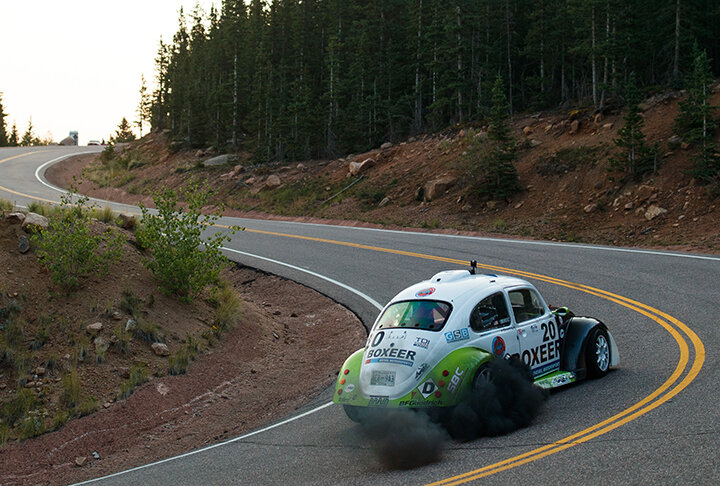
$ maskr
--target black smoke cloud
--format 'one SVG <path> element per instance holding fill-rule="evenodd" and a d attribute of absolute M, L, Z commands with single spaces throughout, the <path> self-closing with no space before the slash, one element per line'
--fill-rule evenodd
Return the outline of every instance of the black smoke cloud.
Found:
<path fill-rule="evenodd" d="M 374 451 L 377 457 L 384 466 L 391 469 L 409 469 L 440 461 L 445 445 L 450 439 L 446 430 L 439 424 L 432 421 L 429 416 L 421 412 L 405 409 L 378 411 L 368 415 L 362 425 L 365 433 L 370 439 Z"/>
<path fill-rule="evenodd" d="M 518 360 L 496 359 L 487 364 L 491 380 L 475 385 L 465 401 L 453 409 L 443 421 L 445 426 L 452 437 L 458 440 L 472 440 L 480 437 L 502 435 L 530 425 L 534 419 L 540 412 L 548 395 L 546 391 L 534 385 L 531 372 L 525 364 Z"/>
<path fill-rule="evenodd" d="M 463 441 L 473 440 L 481 437 L 502 435 L 530 425 L 540 412 L 548 394 L 539 387 L 533 385 L 532 376 L 526 365 L 518 360 L 496 359 L 487 364 L 492 380 L 476 385 L 464 402 L 440 415 L 405 409 L 387 410 L 368 410 L 362 425 L 364 431 L 369 438 L 375 453 L 382 464 L 389 469 L 409 469 L 440 461 L 446 444 L 452 439 Z"/>

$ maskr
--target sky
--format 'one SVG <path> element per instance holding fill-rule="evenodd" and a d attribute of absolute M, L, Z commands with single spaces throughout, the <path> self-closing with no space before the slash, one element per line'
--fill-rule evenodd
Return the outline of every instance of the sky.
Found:
<path fill-rule="evenodd" d="M 132 125 L 136 120 L 142 74 L 146 79 L 149 91 L 154 89 L 155 70 L 154 63 L 161 37 L 166 42 L 170 42 L 178 26 L 178 11 L 182 6 L 187 14 L 198 4 L 207 13 L 213 3 L 219 9 L 221 0 L 0 0 L 0 90 L 8 133 L 15 122 L 20 137 L 26 130 L 31 117 L 35 136 L 44 139 L 50 137 L 57 142 L 68 136 L 70 131 L 78 131 L 80 144 L 85 145 L 90 140 L 108 140 L 124 116 Z"/>

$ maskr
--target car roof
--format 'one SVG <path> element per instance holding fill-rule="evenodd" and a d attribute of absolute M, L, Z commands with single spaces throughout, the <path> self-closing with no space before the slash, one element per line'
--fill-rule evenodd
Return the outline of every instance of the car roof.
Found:
<path fill-rule="evenodd" d="M 486 274 L 472 274 L 466 270 L 451 270 L 437 273 L 428 280 L 423 281 L 409 287 L 399 293 L 393 298 L 391 302 L 423 299 L 444 301 L 449 302 L 453 301 L 457 302 L 479 293 L 490 295 L 509 287 L 524 286 L 533 287 L 526 281 L 515 277 Z"/>

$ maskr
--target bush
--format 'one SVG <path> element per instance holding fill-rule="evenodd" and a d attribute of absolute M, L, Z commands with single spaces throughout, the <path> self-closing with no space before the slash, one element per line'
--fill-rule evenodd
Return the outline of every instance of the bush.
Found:
<path fill-rule="evenodd" d="M 208 192 L 199 188 L 197 184 L 192 184 L 186 195 L 188 206 L 186 211 L 179 207 L 177 195 L 173 190 L 167 188 L 153 198 L 159 214 L 153 215 L 141 204 L 143 226 L 137 232 L 139 243 L 152 252 L 152 258 L 146 259 L 144 263 L 159 281 L 161 289 L 168 294 L 176 294 L 184 301 L 189 302 L 209 284 L 214 282 L 227 261 L 220 249 L 224 241 L 229 240 L 229 235 L 222 231 L 203 238 L 202 234 L 204 229 L 213 225 L 220 215 L 202 216 L 201 211 L 211 195 Z M 232 227 L 231 234 L 239 228 Z M 204 246 L 204 251 L 199 250 L 200 245 Z"/>
<path fill-rule="evenodd" d="M 92 275 L 102 275 L 108 272 L 110 262 L 121 260 L 123 239 L 122 235 L 111 232 L 104 232 L 99 235 L 93 235 L 91 229 L 90 209 L 86 205 L 89 199 L 85 196 L 79 197 L 76 204 L 71 203 L 74 190 L 61 197 L 61 211 L 49 218 L 49 227 L 44 231 L 34 233 L 31 238 L 37 247 L 38 258 L 50 271 L 54 283 L 67 291 L 78 288 L 81 278 Z"/>
<path fill-rule="evenodd" d="M 17 422 L 26 416 L 26 415 L 36 404 L 36 398 L 34 393 L 30 389 L 20 388 L 13 398 L 3 405 L 1 420 L 11 428 Z"/>
<path fill-rule="evenodd" d="M 190 359 L 189 352 L 185 349 L 180 350 L 169 358 L 168 365 L 168 373 L 171 375 L 175 375 L 186 374 Z"/>
<path fill-rule="evenodd" d="M 222 281 L 216 290 L 214 298 L 216 305 L 216 313 L 214 323 L 217 328 L 222 331 L 232 328 L 239 317 L 241 302 L 230 283 L 226 281 Z"/>
<path fill-rule="evenodd" d="M 11 202 L 5 199 L 0 198 L 0 210 L 6 211 L 10 211 L 14 209 L 14 204 Z"/>
<path fill-rule="evenodd" d="M 80 404 L 81 394 L 81 387 L 79 378 L 76 370 L 74 369 L 62 376 L 62 389 L 60 397 L 60 404 L 68 410 L 72 410 Z"/>

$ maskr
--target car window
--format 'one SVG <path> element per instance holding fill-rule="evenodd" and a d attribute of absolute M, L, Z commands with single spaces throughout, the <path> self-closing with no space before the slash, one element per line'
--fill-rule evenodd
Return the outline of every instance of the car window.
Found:
<path fill-rule="evenodd" d="M 424 300 L 420 301 L 405 301 L 392 304 L 385 311 L 378 322 L 377 329 L 398 328 L 411 328 L 435 331 L 441 330 L 450 314 L 452 307 L 449 303 L 437 301 Z"/>
<path fill-rule="evenodd" d="M 483 331 L 488 329 L 504 327 L 510 324 L 510 320 L 508 311 L 504 296 L 499 292 L 483 299 L 472 309 L 470 316 L 470 327 L 477 332 Z"/>
<path fill-rule="evenodd" d="M 538 317 L 544 314 L 544 307 L 538 294 L 533 289 L 516 289 L 508 292 L 513 312 L 515 319 L 518 323 Z"/>

